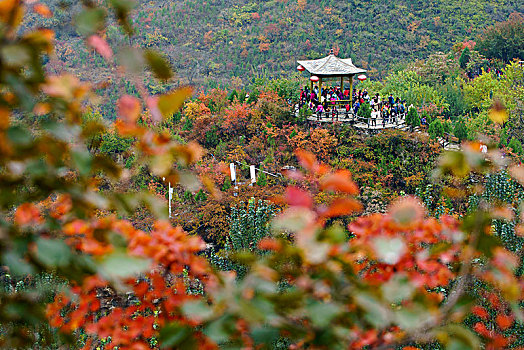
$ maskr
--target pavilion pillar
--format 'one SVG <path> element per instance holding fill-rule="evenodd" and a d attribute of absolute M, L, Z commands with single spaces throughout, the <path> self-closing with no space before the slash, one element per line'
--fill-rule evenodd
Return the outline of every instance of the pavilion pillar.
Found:
<path fill-rule="evenodd" d="M 313 82 L 310 78 L 310 82 L 311 88 L 310 93 L 313 93 Z"/>
<path fill-rule="evenodd" d="M 319 102 L 321 101 L 322 91 L 322 77 L 320 77 L 319 82 Z"/>
<path fill-rule="evenodd" d="M 340 79 L 340 88 L 342 92 L 344 91 L 343 80 L 343 76 L 341 76 Z"/>
<path fill-rule="evenodd" d="M 352 110 L 353 108 L 353 103 L 352 99 L 353 91 L 353 75 L 351 75 L 349 76 L 350 90 L 350 106 Z"/>

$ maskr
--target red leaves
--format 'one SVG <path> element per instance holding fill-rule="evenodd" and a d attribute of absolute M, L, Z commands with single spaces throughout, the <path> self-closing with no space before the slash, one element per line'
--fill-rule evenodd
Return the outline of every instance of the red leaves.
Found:
<path fill-rule="evenodd" d="M 473 328 L 476 332 L 485 337 L 489 337 L 490 333 L 487 329 L 485 325 L 481 322 L 477 322 L 474 326 Z"/>
<path fill-rule="evenodd" d="M 498 326 L 501 330 L 505 330 L 509 328 L 513 323 L 514 321 L 513 317 L 508 315 L 502 314 L 498 314 L 496 317 L 496 322 Z"/>
<path fill-rule="evenodd" d="M 135 97 L 128 95 L 124 95 L 118 100 L 117 105 L 117 112 L 124 122 L 128 124 L 135 124 L 137 119 L 140 115 L 141 109 L 141 105 L 139 100 Z"/>
<path fill-rule="evenodd" d="M 347 170 L 339 170 L 334 173 L 326 175 L 325 177 L 321 179 L 321 190 L 327 190 L 345 193 L 353 195 L 357 195 L 359 191 L 357 185 L 352 181 L 351 177 L 351 173 Z"/>
<path fill-rule="evenodd" d="M 41 216 L 40 211 L 34 204 L 30 203 L 24 203 L 18 207 L 15 213 L 14 218 L 14 222 L 20 226 L 29 225 L 42 224 L 43 220 Z"/>
<path fill-rule="evenodd" d="M 333 201 L 326 210 L 327 211 L 322 212 L 322 216 L 327 218 L 348 215 L 357 211 L 362 210 L 362 206 L 360 202 L 354 199 L 350 198 L 338 198 Z"/>
<path fill-rule="evenodd" d="M 287 203 L 291 206 L 299 206 L 309 208 L 311 208 L 313 204 L 313 201 L 309 193 L 296 187 L 291 186 L 286 189 L 285 195 L 285 199 Z"/>
<path fill-rule="evenodd" d="M 111 60 L 113 56 L 113 52 L 111 48 L 106 41 L 97 35 L 91 35 L 87 40 L 88 45 L 92 47 L 103 57 L 108 61 L 110 61 Z"/>
<path fill-rule="evenodd" d="M 485 320 L 487 319 L 489 315 L 488 315 L 487 311 L 482 307 L 477 305 L 472 308 L 472 313 L 477 316 Z"/>
<path fill-rule="evenodd" d="M 315 156 L 310 152 L 299 149 L 297 149 L 296 151 L 295 149 L 295 154 L 298 159 L 301 166 L 310 172 L 315 174 L 319 167 L 319 165 L 317 161 Z"/>
<path fill-rule="evenodd" d="M 152 258 L 158 264 L 167 267 L 174 273 L 180 273 L 187 267 L 189 267 L 189 274 L 196 276 L 202 276 L 208 271 L 209 267 L 206 260 L 196 254 L 205 248 L 205 243 L 197 236 L 189 236 L 179 227 L 173 228 L 171 224 L 165 221 L 159 221 L 155 223 L 153 231 L 149 234 L 139 231 L 134 231 L 130 237 L 130 241 L 127 249 L 135 255 Z"/>
<path fill-rule="evenodd" d="M 349 230 L 356 235 L 356 239 L 351 241 L 351 245 L 357 252 L 354 257 L 354 262 L 361 271 L 363 278 L 372 285 L 379 285 L 393 276 L 393 271 L 405 271 L 412 282 L 423 292 L 427 287 L 447 286 L 451 280 L 455 277 L 455 273 L 450 267 L 458 258 L 459 245 L 455 244 L 445 233 L 455 229 L 456 222 L 451 218 L 446 218 L 440 223 L 434 219 L 417 220 L 407 229 L 400 229 L 397 221 L 389 214 L 374 214 L 368 217 L 361 217 L 349 225 Z M 446 244 L 447 261 L 443 262 L 440 258 L 442 251 L 433 253 L 428 247 L 436 243 Z M 399 242 L 404 242 L 403 246 Z"/>
<path fill-rule="evenodd" d="M 259 249 L 264 250 L 278 251 L 282 248 L 282 244 L 276 240 L 272 238 L 263 238 L 263 239 L 259 241 L 258 246 Z"/>

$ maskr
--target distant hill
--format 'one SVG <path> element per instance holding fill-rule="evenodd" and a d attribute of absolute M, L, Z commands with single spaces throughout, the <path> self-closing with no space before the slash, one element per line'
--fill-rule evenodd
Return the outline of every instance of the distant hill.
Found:
<path fill-rule="evenodd" d="M 370 70 L 371 76 L 382 76 L 390 69 L 439 51 L 447 52 L 455 43 L 473 39 L 487 26 L 507 19 L 512 12 L 524 12 L 524 2 L 520 0 L 403 0 L 397 1 L 375 0 L 322 0 L 318 1 L 304 0 L 287 1 L 283 0 L 258 1 L 232 0 L 155 0 L 139 2 L 132 15 L 137 34 L 131 40 L 131 44 L 160 49 L 167 55 L 178 73 L 179 82 L 207 86 L 230 81 L 248 83 L 255 76 L 285 76 L 295 71 L 296 59 L 317 58 L 326 55 L 332 47 L 342 57 L 352 57 L 356 64 Z M 80 38 L 73 27 L 68 24 L 78 6 L 77 1 L 65 0 L 73 6 L 60 11 L 59 4 L 65 1 L 49 0 L 45 1 L 55 13 L 55 19 L 43 20 L 36 17 L 30 18 L 26 25 L 41 24 L 56 28 L 61 65 L 88 75 L 89 67 L 93 68 L 93 74 L 104 75 L 104 63 L 82 47 Z M 110 26 L 106 33 L 108 41 L 114 47 L 130 43 L 115 26 Z"/>

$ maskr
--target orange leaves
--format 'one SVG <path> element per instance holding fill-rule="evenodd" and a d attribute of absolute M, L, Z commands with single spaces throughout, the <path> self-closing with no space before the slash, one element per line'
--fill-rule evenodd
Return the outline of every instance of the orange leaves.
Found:
<path fill-rule="evenodd" d="M 358 188 L 356 184 L 352 181 L 351 177 L 351 173 L 347 170 L 337 170 L 335 173 L 329 174 L 322 178 L 320 182 L 322 190 L 340 192 L 349 194 L 354 195 L 358 195 Z"/>
<path fill-rule="evenodd" d="M 71 197 L 68 193 L 63 195 L 59 195 L 57 199 L 52 205 L 50 213 L 51 216 L 56 219 L 60 219 L 72 209 L 72 202 Z"/>
<path fill-rule="evenodd" d="M 264 52 L 269 51 L 270 47 L 270 43 L 260 43 L 259 46 L 259 50 L 260 52 Z"/>
<path fill-rule="evenodd" d="M 272 238 L 268 238 L 266 237 L 259 241 L 258 246 L 259 249 L 264 250 L 278 251 L 282 248 L 282 244 L 276 240 Z"/>
<path fill-rule="evenodd" d="M 33 6 L 33 10 L 40 15 L 46 18 L 50 18 L 54 15 L 53 14 L 47 5 L 40 3 L 38 3 Z"/>
<path fill-rule="evenodd" d="M 108 61 L 110 61 L 111 60 L 113 56 L 113 52 L 111 48 L 106 41 L 97 35 L 91 35 L 87 40 L 88 45 L 92 47 L 103 57 Z"/>
<path fill-rule="evenodd" d="M 504 331 L 505 330 L 509 328 L 513 324 L 514 320 L 515 319 L 511 316 L 504 314 L 498 314 L 496 317 L 496 322 L 499 328 Z"/>
<path fill-rule="evenodd" d="M 338 198 L 333 201 L 325 211 L 320 213 L 322 216 L 327 218 L 348 215 L 355 212 L 362 210 L 362 204 L 358 201 L 352 198 Z"/>
<path fill-rule="evenodd" d="M 21 0 L 0 0 L 0 20 L 5 24 L 7 24 L 13 27 L 17 27 L 21 22 L 23 18 L 24 12 L 24 8 Z"/>
<path fill-rule="evenodd" d="M 190 273 L 199 276 L 203 275 L 208 269 L 207 261 L 195 254 L 205 249 L 205 244 L 198 236 L 189 236 L 179 227 L 173 228 L 169 222 L 159 221 L 155 223 L 153 231 L 148 235 L 141 231 L 134 231 L 130 237 L 131 230 L 125 232 L 130 239 L 128 249 L 134 255 L 152 258 L 157 264 L 165 266 L 175 273 L 181 273 L 187 265 L 190 269 Z"/>
<path fill-rule="evenodd" d="M 18 207 L 14 215 L 14 222 L 20 226 L 41 224 L 43 221 L 40 211 L 34 204 L 30 203 L 24 203 Z"/>
<path fill-rule="evenodd" d="M 126 124 L 134 125 L 140 115 L 141 109 L 140 101 L 135 97 L 128 95 L 124 95 L 118 100 L 117 105 L 117 112 L 118 114 Z"/>
<path fill-rule="evenodd" d="M 79 79 L 75 76 L 70 74 L 65 74 L 57 76 L 48 76 L 46 83 L 42 87 L 42 91 L 51 97 L 59 98 L 63 99 L 67 101 L 71 101 L 74 99 L 80 99 L 84 97 L 89 90 L 89 86 L 87 84 L 81 83 Z"/>
<path fill-rule="evenodd" d="M 66 241 L 69 245 L 85 253 L 96 255 L 103 255 L 112 251 L 113 247 L 105 240 L 104 230 L 108 230 L 110 227 L 110 219 L 96 219 L 91 222 L 84 221 L 84 220 L 77 219 L 68 223 L 63 226 L 63 231 L 68 237 Z"/>
<path fill-rule="evenodd" d="M 286 189 L 285 195 L 285 199 L 288 204 L 292 206 L 311 208 L 313 204 L 312 196 L 307 192 L 296 187 L 292 186 Z"/>
<path fill-rule="evenodd" d="M 489 315 L 488 314 L 486 310 L 481 306 L 480 306 L 477 305 L 472 308 L 472 313 L 477 316 L 485 320 L 487 319 Z"/>
<path fill-rule="evenodd" d="M 310 152 L 299 149 L 297 149 L 296 151 L 295 149 L 295 154 L 301 166 L 307 170 L 312 173 L 316 173 L 319 167 L 319 165 L 317 161 L 315 156 Z"/>

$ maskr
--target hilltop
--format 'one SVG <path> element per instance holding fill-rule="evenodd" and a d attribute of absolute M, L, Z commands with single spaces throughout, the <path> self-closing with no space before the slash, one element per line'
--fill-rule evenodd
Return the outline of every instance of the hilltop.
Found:
<path fill-rule="evenodd" d="M 130 42 L 116 25 L 108 25 L 106 37 L 112 48 L 128 44 L 146 48 L 153 48 L 165 53 L 177 72 L 176 83 L 187 83 L 211 87 L 221 84 L 241 85 L 250 83 L 255 76 L 268 78 L 288 76 L 294 72 L 296 59 L 317 58 L 326 55 L 332 47 L 343 57 L 351 57 L 358 66 L 368 69 L 371 77 L 383 78 L 391 69 L 403 67 L 408 62 L 426 58 L 431 52 L 448 52 L 455 44 L 474 39 L 488 26 L 507 19 L 512 12 L 524 12 L 523 2 L 515 0 L 487 1 L 483 0 L 463 1 L 446 0 L 432 1 L 385 1 L 381 0 L 347 1 L 324 0 L 320 1 L 267 1 L 257 2 L 241 0 L 177 1 L 154 1 L 140 1 L 131 15 L 136 32 Z M 103 75 L 103 61 L 86 50 L 78 33 L 69 23 L 80 9 L 79 5 L 61 1 L 51 0 L 46 2 L 55 14 L 55 18 L 43 21 L 38 17 L 28 17 L 26 26 L 42 25 L 55 28 L 57 35 L 57 52 L 61 68 L 65 67 L 90 75 Z"/>

